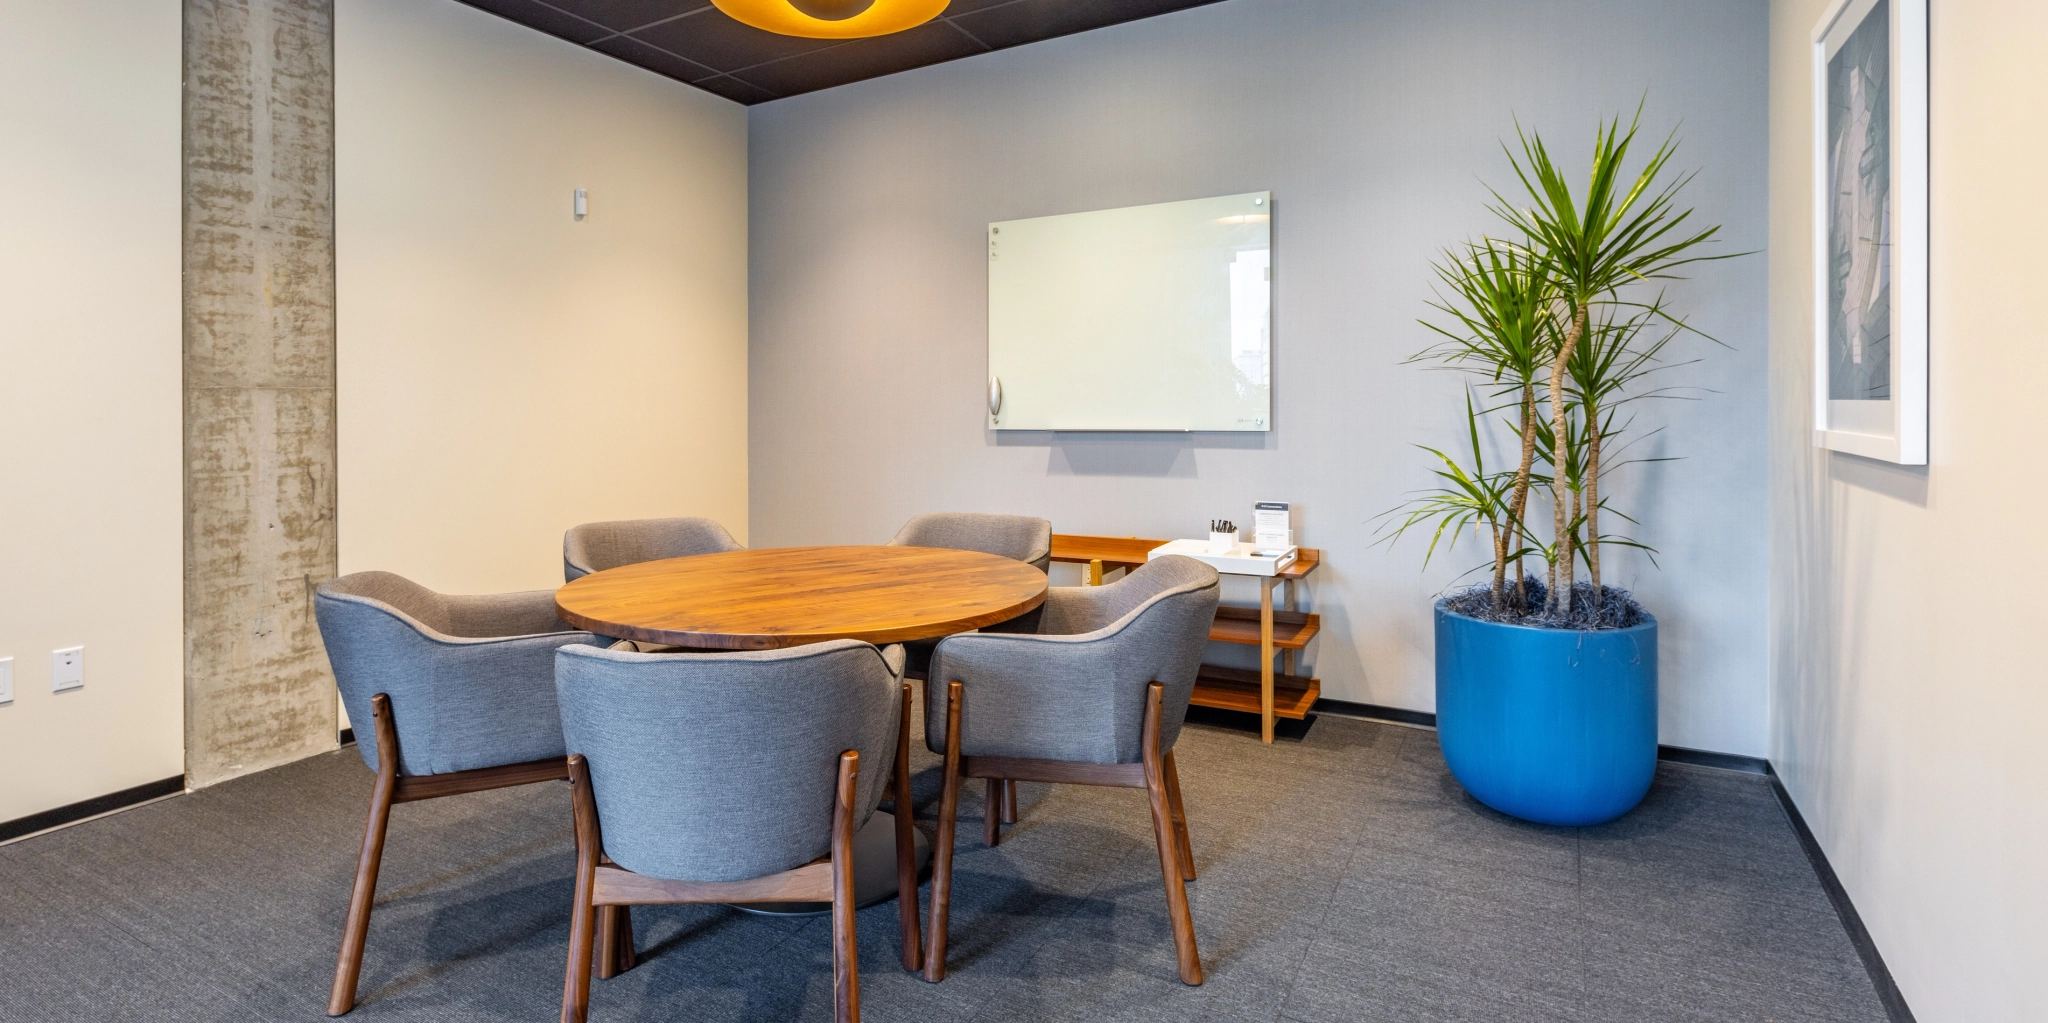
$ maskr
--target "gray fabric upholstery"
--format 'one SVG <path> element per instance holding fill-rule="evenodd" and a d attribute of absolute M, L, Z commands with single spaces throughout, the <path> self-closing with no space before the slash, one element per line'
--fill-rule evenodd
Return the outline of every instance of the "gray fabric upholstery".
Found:
<path fill-rule="evenodd" d="M 439 774 L 564 755 L 553 685 L 554 651 L 563 645 L 603 642 L 589 633 L 572 630 L 556 616 L 553 590 L 478 596 L 440 594 L 388 572 L 361 572 L 326 581 L 316 591 L 314 612 L 364 762 L 374 770 L 380 764 L 370 699 L 380 692 L 389 697 L 401 747 L 400 770 L 405 775 Z"/>
<path fill-rule="evenodd" d="M 1047 519 L 1025 516 L 978 513 L 930 513 L 916 516 L 909 520 L 890 541 L 888 545 L 958 549 L 992 554 L 1028 563 L 1044 572 L 1049 567 L 1051 524 Z"/>
<path fill-rule="evenodd" d="M 857 640 L 842 640 L 775 650 L 726 653 L 652 654 L 578 646 L 563 648 L 556 657 L 556 682 L 567 749 L 588 760 L 605 850 L 621 866 L 638 873 L 677 880 L 724 881 L 756 878 L 800 866 L 829 852 L 839 754 L 850 748 L 860 752 L 855 827 L 864 824 L 880 800 L 894 765 L 904 653 L 898 645 L 881 650 Z"/>
<path fill-rule="evenodd" d="M 932 752 L 944 752 L 948 682 L 963 682 L 961 751 L 967 755 L 1023 757 L 1093 763 L 1134 763 L 1140 759 L 1139 742 L 1147 685 L 1156 680 L 1163 685 L 1161 749 L 1172 749 L 1182 723 L 1217 606 L 1220 587 L 1217 571 L 1193 559 L 1169 556 L 1152 561 L 1114 583 L 1097 587 L 1057 587 L 1050 589 L 1036 635 L 977 633 L 948 637 L 937 646 L 926 685 L 927 743 Z"/>
<path fill-rule="evenodd" d="M 988 553 L 1028 563 L 1043 572 L 1049 569 L 1051 525 L 1047 519 L 1026 516 L 980 513 L 932 513 L 915 516 L 902 527 L 888 545 L 957 549 Z M 908 670 L 912 677 L 925 678 L 937 639 L 908 641 Z M 1037 608 L 1009 621 L 985 627 L 983 631 L 1006 632 L 1038 632 L 1038 612 Z"/>
<path fill-rule="evenodd" d="M 709 518 L 684 517 L 587 523 L 573 527 L 564 534 L 563 551 L 565 581 L 572 581 L 590 573 L 642 562 L 743 549 L 722 525 Z"/>

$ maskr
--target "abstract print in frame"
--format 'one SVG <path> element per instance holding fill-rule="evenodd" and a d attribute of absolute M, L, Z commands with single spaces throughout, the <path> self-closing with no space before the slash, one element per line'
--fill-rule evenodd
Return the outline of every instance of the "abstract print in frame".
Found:
<path fill-rule="evenodd" d="M 1813 33 L 1814 144 L 1815 443 L 1824 448 L 1905 464 L 1927 463 L 1927 0 L 1836 0 Z"/>

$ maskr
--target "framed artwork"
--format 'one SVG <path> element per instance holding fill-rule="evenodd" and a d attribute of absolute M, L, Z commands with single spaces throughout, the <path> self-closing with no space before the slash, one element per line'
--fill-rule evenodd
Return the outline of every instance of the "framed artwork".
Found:
<path fill-rule="evenodd" d="M 1815 393 L 1816 444 L 1820 447 L 1903 464 L 1927 464 L 1928 203 L 1928 0 L 1835 0 L 1813 32 Z"/>

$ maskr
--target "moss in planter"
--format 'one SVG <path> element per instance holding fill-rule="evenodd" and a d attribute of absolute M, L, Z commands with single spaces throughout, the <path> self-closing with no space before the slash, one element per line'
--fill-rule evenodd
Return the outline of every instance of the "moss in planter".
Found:
<path fill-rule="evenodd" d="M 1582 581 L 1574 585 L 1573 611 L 1568 615 L 1545 614 L 1543 610 L 1547 588 L 1543 582 L 1531 578 L 1527 583 L 1527 606 L 1519 609 L 1513 603 L 1513 583 L 1509 584 L 1510 606 L 1497 611 L 1493 606 L 1490 584 L 1479 584 L 1452 591 L 1444 596 L 1447 608 L 1454 613 L 1484 621 L 1539 628 L 1570 630 L 1587 630 L 1629 628 L 1640 624 L 1649 616 L 1628 590 L 1605 586 L 1596 611 L 1592 584 Z"/>

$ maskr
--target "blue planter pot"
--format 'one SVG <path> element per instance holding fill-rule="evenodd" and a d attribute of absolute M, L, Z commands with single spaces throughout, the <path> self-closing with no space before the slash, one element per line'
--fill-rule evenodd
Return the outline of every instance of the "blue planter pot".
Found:
<path fill-rule="evenodd" d="M 1502 813 L 1543 824 L 1578 826 L 1610 821 L 1636 806 L 1649 790 L 1657 758 L 1657 632 L 1654 618 L 1627 629 L 1584 631 L 1542 629 L 1486 622 L 1449 612 L 1441 601 L 1435 607 L 1437 723 L 1441 748 L 1452 774 L 1471 795 Z"/>

